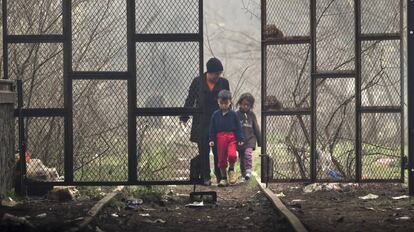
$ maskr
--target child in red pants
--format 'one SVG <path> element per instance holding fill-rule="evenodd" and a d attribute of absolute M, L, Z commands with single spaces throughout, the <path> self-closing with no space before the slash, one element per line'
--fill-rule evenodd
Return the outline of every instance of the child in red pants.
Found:
<path fill-rule="evenodd" d="M 236 112 L 230 109 L 232 96 L 230 91 L 226 90 L 221 90 L 218 95 L 218 103 L 220 109 L 214 112 L 210 121 L 210 133 L 209 144 L 212 148 L 216 143 L 217 147 L 218 159 L 218 164 L 222 177 L 218 185 L 220 187 L 228 186 L 229 184 L 236 184 L 236 176 L 234 170 L 234 165 L 237 160 L 237 156 L 236 149 L 237 145 L 243 145 L 244 136 L 241 127 L 240 121 Z M 229 182 L 227 179 L 227 175 L 226 170 L 228 165 L 229 167 Z"/>

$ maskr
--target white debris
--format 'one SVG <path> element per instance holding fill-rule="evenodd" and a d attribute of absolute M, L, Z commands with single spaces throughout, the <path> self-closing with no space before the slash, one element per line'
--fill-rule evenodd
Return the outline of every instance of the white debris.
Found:
<path fill-rule="evenodd" d="M 407 216 L 403 216 L 403 217 L 396 218 L 396 220 L 410 220 L 411 218 Z"/>
<path fill-rule="evenodd" d="M 322 185 L 319 183 L 315 183 L 308 185 L 304 187 L 303 191 L 306 193 L 310 193 L 320 191 L 322 190 Z"/>
<path fill-rule="evenodd" d="M 403 196 L 392 197 L 393 200 L 407 199 L 410 197 L 406 195 L 401 195 Z"/>
<path fill-rule="evenodd" d="M 356 186 L 358 186 L 358 184 L 352 183 L 314 183 L 308 185 L 303 188 L 303 192 L 305 193 L 309 193 L 321 191 L 337 191 L 344 190 L 352 188 Z"/>
<path fill-rule="evenodd" d="M 138 215 L 141 215 L 139 216 L 146 217 L 150 217 L 150 214 L 146 213 L 144 213 L 146 214 L 142 213 Z"/>
<path fill-rule="evenodd" d="M 3 206 L 9 207 L 13 207 L 17 205 L 17 202 L 12 199 L 11 197 L 7 197 L 6 199 L 1 200 L 1 204 L 0 205 Z"/>
<path fill-rule="evenodd" d="M 42 219 L 40 218 L 44 218 L 48 215 L 46 213 L 42 213 L 36 216 L 36 218 Z"/>
<path fill-rule="evenodd" d="M 340 183 L 330 183 L 325 185 L 325 189 L 329 191 L 332 190 L 333 190 L 337 191 L 342 189 L 340 185 L 338 184 Z"/>
<path fill-rule="evenodd" d="M 280 198 L 283 197 L 287 196 L 282 192 L 278 193 L 275 195 Z"/>
<path fill-rule="evenodd" d="M 204 205 L 203 201 L 199 202 L 195 201 L 195 202 L 185 205 L 187 207 L 204 207 Z"/>
<path fill-rule="evenodd" d="M 27 177 L 30 179 L 40 180 L 53 181 L 59 180 L 60 177 L 56 169 L 57 168 L 50 168 L 44 165 L 41 159 L 30 159 L 27 163 Z"/>
<path fill-rule="evenodd" d="M 162 224 L 166 223 L 166 221 L 161 219 L 151 220 L 147 219 L 145 220 L 144 221 L 144 222 L 153 224 L 157 223 L 161 223 Z"/>
<path fill-rule="evenodd" d="M 367 194 L 369 195 L 359 197 L 359 199 L 366 200 L 376 199 L 380 196 L 373 194 L 369 193 L 371 194 Z"/>
<path fill-rule="evenodd" d="M 297 199 L 294 199 L 291 201 L 292 203 L 303 202 L 307 200 Z"/>

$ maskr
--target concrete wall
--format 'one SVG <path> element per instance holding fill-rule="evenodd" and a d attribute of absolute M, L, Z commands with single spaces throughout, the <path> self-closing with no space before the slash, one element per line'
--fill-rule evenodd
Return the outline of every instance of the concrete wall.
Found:
<path fill-rule="evenodd" d="M 15 161 L 14 156 L 15 138 L 14 136 L 15 122 L 13 113 L 14 109 L 14 104 L 16 97 L 16 95 L 14 91 L 13 82 L 4 80 L 0 80 L 0 195 L 5 193 L 12 188 L 13 174 L 13 169 Z"/>

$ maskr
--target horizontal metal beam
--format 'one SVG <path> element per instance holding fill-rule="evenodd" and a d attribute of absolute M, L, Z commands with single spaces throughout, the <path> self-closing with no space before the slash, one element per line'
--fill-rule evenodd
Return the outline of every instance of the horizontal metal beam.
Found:
<path fill-rule="evenodd" d="M 136 34 L 134 38 L 136 42 L 192 42 L 197 42 L 203 40 L 203 39 L 202 35 L 198 34 Z"/>
<path fill-rule="evenodd" d="M 387 40 L 400 40 L 401 38 L 401 34 L 399 33 L 372 33 L 370 34 L 361 34 L 361 41 L 370 41 Z"/>
<path fill-rule="evenodd" d="M 6 38 L 7 43 L 63 43 L 64 39 L 63 35 L 8 35 L 4 38 Z"/>
<path fill-rule="evenodd" d="M 2 85 L 15 86 L 16 82 L 15 80 L 4 79 L 0 79 L 0 85 Z"/>
<path fill-rule="evenodd" d="M 130 76 L 131 75 L 127 72 L 94 72 L 86 71 L 88 72 L 80 71 L 74 71 L 76 72 L 69 73 L 69 77 L 73 79 L 74 80 L 128 80 Z"/>
<path fill-rule="evenodd" d="M 361 113 L 402 113 L 402 107 L 398 106 L 363 106 L 365 107 L 361 107 L 359 111 Z"/>
<path fill-rule="evenodd" d="M 268 183 L 299 183 L 297 182 L 306 183 L 310 183 L 312 182 L 310 178 L 308 179 L 270 179 L 269 178 Z"/>
<path fill-rule="evenodd" d="M 83 182 L 79 181 L 70 182 L 72 183 L 62 181 L 48 182 L 41 182 L 27 181 L 26 179 L 26 184 L 29 186 L 109 186 L 130 185 L 181 185 L 202 184 L 200 183 L 195 183 L 191 181 L 127 181 L 121 182 L 101 181 L 102 182 L 87 181 Z"/>
<path fill-rule="evenodd" d="M 266 45 L 278 45 L 297 44 L 308 44 L 312 41 L 311 40 L 310 36 L 297 36 L 293 37 L 285 37 L 272 39 L 268 38 L 269 39 L 264 39 L 263 44 Z"/>
<path fill-rule="evenodd" d="M 404 181 L 405 180 L 400 178 L 398 179 L 362 179 L 361 178 L 360 183 L 403 183 Z"/>
<path fill-rule="evenodd" d="M 136 111 L 136 116 L 173 116 L 190 115 L 194 114 L 201 113 L 200 109 L 194 108 L 177 108 L 171 107 L 169 108 L 137 108 Z"/>
<path fill-rule="evenodd" d="M 44 109 L 21 109 L 21 111 L 20 113 L 18 109 L 15 109 L 14 114 L 15 117 L 20 117 L 18 116 L 27 117 L 64 117 L 65 115 L 65 109 L 61 108 L 46 108 Z M 21 116 L 20 114 L 21 112 Z"/>
<path fill-rule="evenodd" d="M 356 72 L 353 70 L 343 70 L 339 71 L 321 71 L 316 73 L 312 73 L 311 76 L 314 78 L 353 78 L 356 76 Z"/>
<path fill-rule="evenodd" d="M 292 109 L 274 110 L 266 110 L 262 111 L 262 115 L 265 116 L 286 116 L 305 115 L 311 115 L 311 110 L 308 108 L 302 108 L 298 109 Z"/>

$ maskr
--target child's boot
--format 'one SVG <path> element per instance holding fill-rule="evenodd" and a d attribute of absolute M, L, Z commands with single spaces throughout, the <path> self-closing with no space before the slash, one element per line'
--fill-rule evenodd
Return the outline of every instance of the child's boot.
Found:
<path fill-rule="evenodd" d="M 221 179 L 218 185 L 218 187 L 227 187 L 229 184 L 227 179 Z"/>
<path fill-rule="evenodd" d="M 249 169 L 247 170 L 246 171 L 245 180 L 250 180 L 251 176 L 251 170 Z"/>
<path fill-rule="evenodd" d="M 230 184 L 236 184 L 237 180 L 236 174 L 235 174 L 234 170 L 230 170 L 228 176 L 229 174 L 229 180 Z"/>

